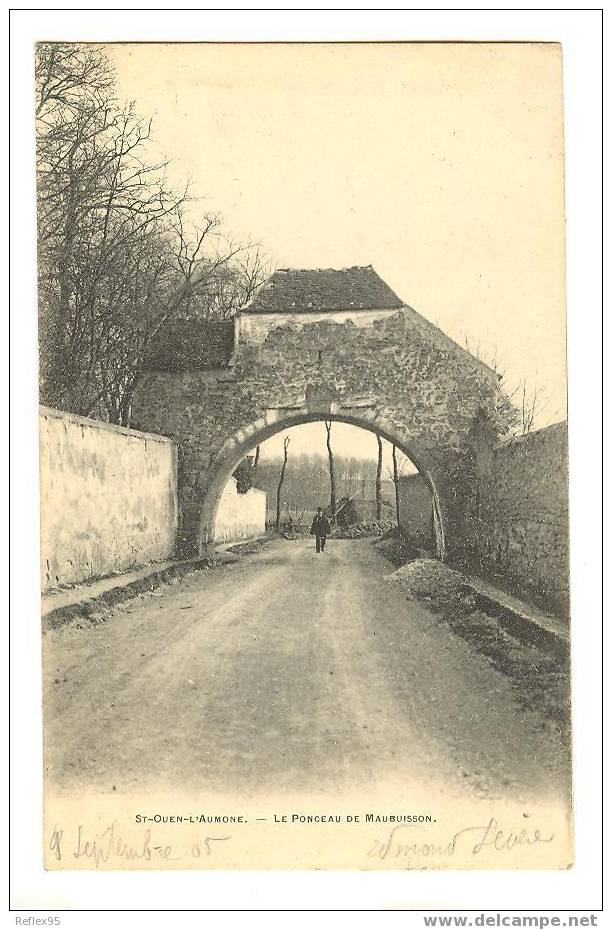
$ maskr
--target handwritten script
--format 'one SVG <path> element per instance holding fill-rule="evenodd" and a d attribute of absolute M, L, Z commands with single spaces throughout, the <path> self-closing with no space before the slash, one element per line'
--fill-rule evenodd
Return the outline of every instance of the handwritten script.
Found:
<path fill-rule="evenodd" d="M 401 831 L 415 827 L 415 824 L 399 824 L 392 829 L 384 841 L 376 840 L 368 852 L 368 856 L 382 859 L 416 857 L 430 858 L 441 857 L 452 857 L 459 852 L 473 856 L 479 856 L 484 850 L 499 853 L 507 852 L 518 847 L 527 847 L 553 842 L 554 834 L 543 833 L 539 828 L 506 829 L 502 827 L 495 818 L 491 817 L 487 824 L 468 827 L 456 832 L 446 841 L 435 843 L 420 841 L 406 842 L 404 836 L 397 836 Z"/>
<path fill-rule="evenodd" d="M 229 835 L 194 835 L 171 843 L 154 836 L 151 828 L 147 827 L 128 837 L 120 829 L 116 821 L 112 821 L 99 831 L 89 831 L 80 825 L 68 834 L 61 825 L 56 825 L 51 832 L 48 847 L 52 859 L 66 867 L 86 864 L 95 869 L 106 867 L 117 868 L 123 863 L 138 867 L 170 865 L 202 860 L 202 866 L 233 838 Z M 367 857 L 378 861 L 401 860 L 405 867 L 414 861 L 426 869 L 425 860 L 433 861 L 458 857 L 458 867 L 463 867 L 466 861 L 490 853 L 502 855 L 516 849 L 552 843 L 555 837 L 554 833 L 526 824 L 518 828 L 508 827 L 492 816 L 488 822 L 466 827 L 441 840 L 424 838 L 417 823 L 397 823 L 384 839 L 375 839 L 367 849 Z M 406 834 L 406 830 L 414 831 L 411 837 Z"/>
<path fill-rule="evenodd" d="M 168 843 L 156 843 L 148 827 L 137 841 L 123 839 L 114 820 L 105 829 L 93 835 L 88 835 L 80 824 L 73 842 L 69 844 L 65 842 L 63 827 L 55 826 L 50 836 L 49 849 L 56 862 L 75 860 L 89 860 L 97 869 L 101 866 L 121 860 L 134 863 L 179 862 L 187 858 L 198 859 L 211 856 L 215 848 L 221 843 L 230 840 L 232 836 L 204 836 L 191 843 L 188 848 L 181 848 Z"/>

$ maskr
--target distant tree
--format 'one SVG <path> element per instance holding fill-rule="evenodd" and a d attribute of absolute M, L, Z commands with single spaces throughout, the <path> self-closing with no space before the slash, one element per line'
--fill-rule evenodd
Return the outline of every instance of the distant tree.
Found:
<path fill-rule="evenodd" d="M 383 457 L 383 447 L 382 438 L 376 433 L 377 446 L 378 446 L 377 464 L 375 489 L 376 499 L 376 518 L 379 522 L 382 517 L 382 479 Z"/>
<path fill-rule="evenodd" d="M 336 488 L 336 477 L 334 457 L 331 441 L 332 421 L 324 421 L 326 432 L 326 442 L 328 458 L 330 487 L 330 516 L 332 525 L 336 523 L 336 511 L 337 507 Z"/>
<path fill-rule="evenodd" d="M 276 524 L 275 522 L 276 533 L 280 532 L 281 516 L 281 496 L 287 465 L 288 453 L 288 449 L 290 442 L 290 437 L 285 436 L 283 443 L 283 457 L 280 475 L 277 489 L 276 502 Z"/>
<path fill-rule="evenodd" d="M 329 499 L 329 463 L 326 449 L 324 454 L 297 454 L 289 457 L 285 473 L 282 495 L 282 512 L 288 511 L 297 518 L 303 512 L 313 512 L 319 505 L 327 508 Z M 334 467 L 336 478 L 336 510 L 342 497 L 353 497 L 359 494 L 366 501 L 374 501 L 377 459 L 340 456 L 334 449 Z M 282 463 L 282 454 L 270 459 L 265 456 L 265 447 L 262 446 L 259 463 L 252 476 L 255 486 L 266 492 L 269 503 L 268 522 L 275 525 L 275 507 L 279 473 Z M 390 473 L 389 481 L 381 480 L 383 509 L 386 497 L 392 498 L 393 485 Z M 399 458 L 400 472 L 405 464 L 400 453 Z"/>

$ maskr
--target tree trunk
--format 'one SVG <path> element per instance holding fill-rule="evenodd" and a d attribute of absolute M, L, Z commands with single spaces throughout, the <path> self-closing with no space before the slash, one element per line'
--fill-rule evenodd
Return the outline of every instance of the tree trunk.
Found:
<path fill-rule="evenodd" d="M 288 455 L 289 437 L 285 437 L 283 444 L 284 455 L 279 480 L 277 491 L 276 506 L 276 522 L 275 527 L 277 533 L 280 532 L 281 514 L 281 496 L 285 475 Z"/>
<path fill-rule="evenodd" d="M 129 429 L 131 425 L 131 423 L 133 390 L 129 390 L 121 399 L 118 409 L 118 424 Z"/>
<path fill-rule="evenodd" d="M 383 457 L 383 446 L 381 437 L 377 434 L 376 436 L 378 447 L 378 452 L 376 478 L 376 517 L 377 521 L 381 521 L 382 517 L 382 479 Z"/>
<path fill-rule="evenodd" d="M 336 478 L 333 451 L 331 444 L 331 433 L 332 421 L 325 421 L 325 426 L 327 435 L 326 440 L 328 455 L 330 483 L 330 521 L 332 525 L 336 525 L 336 508 L 337 504 L 336 497 Z"/>
<path fill-rule="evenodd" d="M 396 516 L 398 527 L 400 526 L 400 511 L 399 490 L 398 485 L 399 473 L 397 459 L 397 452 L 396 447 L 394 444 L 392 449 L 393 471 L 393 477 L 395 493 L 396 512 Z"/>

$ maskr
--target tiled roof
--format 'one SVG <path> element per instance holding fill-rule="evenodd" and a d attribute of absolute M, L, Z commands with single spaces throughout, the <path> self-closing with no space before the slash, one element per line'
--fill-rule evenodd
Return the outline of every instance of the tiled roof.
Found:
<path fill-rule="evenodd" d="M 374 270 L 371 265 L 363 267 L 358 266 L 342 269 L 278 269 L 261 287 L 251 302 L 244 307 L 242 313 L 303 313 L 350 310 L 394 309 L 402 307 L 403 303 Z"/>

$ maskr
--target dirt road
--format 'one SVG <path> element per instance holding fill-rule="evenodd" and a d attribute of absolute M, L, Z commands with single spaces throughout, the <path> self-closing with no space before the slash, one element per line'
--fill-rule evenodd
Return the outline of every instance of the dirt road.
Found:
<path fill-rule="evenodd" d="M 567 791 L 567 759 L 562 740 L 535 711 L 519 706 L 510 681 L 426 608 L 406 601 L 382 577 L 393 570 L 370 540 L 332 541 L 324 554 L 316 555 L 313 540 L 278 541 L 232 566 L 194 574 L 113 610 L 98 624 L 71 625 L 45 634 L 46 770 L 57 791 L 91 787 L 124 792 L 181 785 L 186 790 L 253 792 L 263 785 L 278 792 L 372 787 L 387 779 L 446 785 L 471 797 L 526 797 Z"/>

